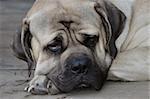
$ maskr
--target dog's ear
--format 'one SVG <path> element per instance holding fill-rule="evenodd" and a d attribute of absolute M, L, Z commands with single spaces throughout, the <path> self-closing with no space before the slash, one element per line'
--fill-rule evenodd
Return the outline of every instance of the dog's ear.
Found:
<path fill-rule="evenodd" d="M 29 75 L 30 77 L 31 73 L 31 69 L 34 64 L 34 62 L 31 52 L 31 48 L 32 50 L 31 46 L 31 42 L 32 36 L 30 32 L 29 25 L 29 23 L 25 22 L 27 21 L 24 21 L 22 27 L 22 29 L 15 34 L 14 39 L 12 44 L 12 48 L 16 57 L 18 57 L 18 58 L 23 60 L 27 62 L 28 63 Z"/>
<path fill-rule="evenodd" d="M 100 3 L 96 3 L 95 7 L 94 7 L 96 11 L 100 16 L 102 20 L 102 23 L 104 27 L 106 34 L 106 39 L 107 45 L 106 43 L 106 48 L 105 48 L 107 52 L 111 55 L 112 58 L 115 58 L 117 53 L 117 49 L 115 43 L 115 42 L 122 32 L 126 21 L 126 17 L 123 12 L 119 10 L 116 6 L 111 3 L 107 1 L 106 2 L 105 0 L 103 5 L 105 6 L 100 5 Z"/>

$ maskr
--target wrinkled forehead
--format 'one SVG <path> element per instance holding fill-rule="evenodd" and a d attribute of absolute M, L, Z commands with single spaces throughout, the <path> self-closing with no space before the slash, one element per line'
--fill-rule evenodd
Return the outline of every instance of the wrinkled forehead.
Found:
<path fill-rule="evenodd" d="M 50 0 L 44 0 L 46 1 L 40 0 L 44 2 L 39 3 L 41 4 L 36 4 L 36 2 L 33 8 L 32 8 L 28 15 L 28 19 L 30 20 L 30 27 L 31 33 L 43 42 L 47 42 L 47 38 L 49 40 L 53 38 L 52 36 L 53 36 L 57 35 L 56 31 L 63 29 L 64 27 L 65 26 L 60 23 L 62 21 L 72 22 L 71 26 L 70 24 L 70 29 L 71 29 L 77 32 L 77 33 L 87 31 L 91 31 L 86 33 L 97 33 L 97 28 L 99 28 L 99 18 L 98 14 L 94 11 L 94 6 L 95 2 L 88 1 L 84 0 L 63 0 L 57 1 L 59 0 L 53 0 L 53 2 Z"/>

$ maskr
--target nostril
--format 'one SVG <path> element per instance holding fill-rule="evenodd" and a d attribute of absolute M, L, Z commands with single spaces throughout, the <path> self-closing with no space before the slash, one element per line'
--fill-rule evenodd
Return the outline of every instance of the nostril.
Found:
<path fill-rule="evenodd" d="M 82 65 L 82 70 L 85 72 L 87 70 L 87 66 L 85 64 L 83 67 Z"/>
<path fill-rule="evenodd" d="M 87 73 L 88 68 L 90 67 L 92 62 L 90 58 L 85 54 L 75 54 L 69 57 L 68 58 L 66 62 L 66 66 L 68 66 L 71 72 L 75 74 L 86 73 Z"/>
<path fill-rule="evenodd" d="M 71 70 L 75 72 L 76 72 L 80 70 L 79 67 L 72 67 L 72 69 Z"/>
<path fill-rule="evenodd" d="M 72 66 L 71 70 L 72 72 L 77 74 L 78 73 L 85 73 L 87 70 L 87 66 L 85 65 L 80 65 L 76 66 Z"/>

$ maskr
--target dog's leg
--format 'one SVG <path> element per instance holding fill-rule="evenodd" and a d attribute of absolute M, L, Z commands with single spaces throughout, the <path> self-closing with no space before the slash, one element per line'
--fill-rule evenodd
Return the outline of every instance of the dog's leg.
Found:
<path fill-rule="evenodd" d="M 110 69 L 108 79 L 111 80 L 115 80 L 132 81 L 141 81 L 148 80 L 150 79 L 149 77 L 150 73 L 149 68 L 149 63 L 150 65 L 149 59 L 150 57 L 148 56 L 149 52 L 148 51 L 150 48 L 150 47 L 146 47 L 142 48 L 139 48 L 123 52 L 124 53 L 120 53 L 114 61 Z"/>
<path fill-rule="evenodd" d="M 52 67 L 46 67 L 48 66 L 44 64 L 41 64 L 37 65 L 35 70 L 33 79 L 30 81 L 28 85 L 25 89 L 26 91 L 31 93 L 34 94 L 46 94 L 50 93 L 51 94 L 55 94 L 59 93 L 59 91 L 55 86 L 55 85 L 51 83 L 51 81 L 47 78 L 46 74 L 48 73 L 51 68 Z"/>

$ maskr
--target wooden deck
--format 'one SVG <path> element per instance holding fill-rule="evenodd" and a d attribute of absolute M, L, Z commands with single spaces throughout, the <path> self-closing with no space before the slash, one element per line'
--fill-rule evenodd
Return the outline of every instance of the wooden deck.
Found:
<path fill-rule="evenodd" d="M 19 60 L 15 57 L 14 56 L 12 51 L 10 47 L 10 45 L 12 42 L 13 36 L 16 32 L 17 29 L 21 23 L 23 18 L 25 15 L 27 11 L 31 6 L 33 2 L 33 0 L 0 0 L 0 99 L 14 99 L 14 97 L 9 97 L 11 96 L 7 94 L 11 94 L 20 90 L 23 92 L 23 88 L 25 85 L 26 84 L 22 84 L 20 89 L 17 88 L 19 87 L 15 84 L 20 84 L 24 82 L 24 81 L 28 79 L 27 74 L 27 66 L 25 62 Z M 22 99 L 20 98 L 15 98 L 18 99 Z M 14 85 L 14 89 L 13 87 Z"/>
<path fill-rule="evenodd" d="M 33 0 L 0 0 L 0 70 L 5 69 L 23 69 L 27 68 L 24 63 L 14 57 L 14 56 L 11 49 L 10 50 L 10 45 L 12 42 L 13 36 L 16 32 L 19 27 L 19 25 L 21 25 L 23 17 L 24 18 L 27 11 L 30 7 L 32 4 Z"/>

